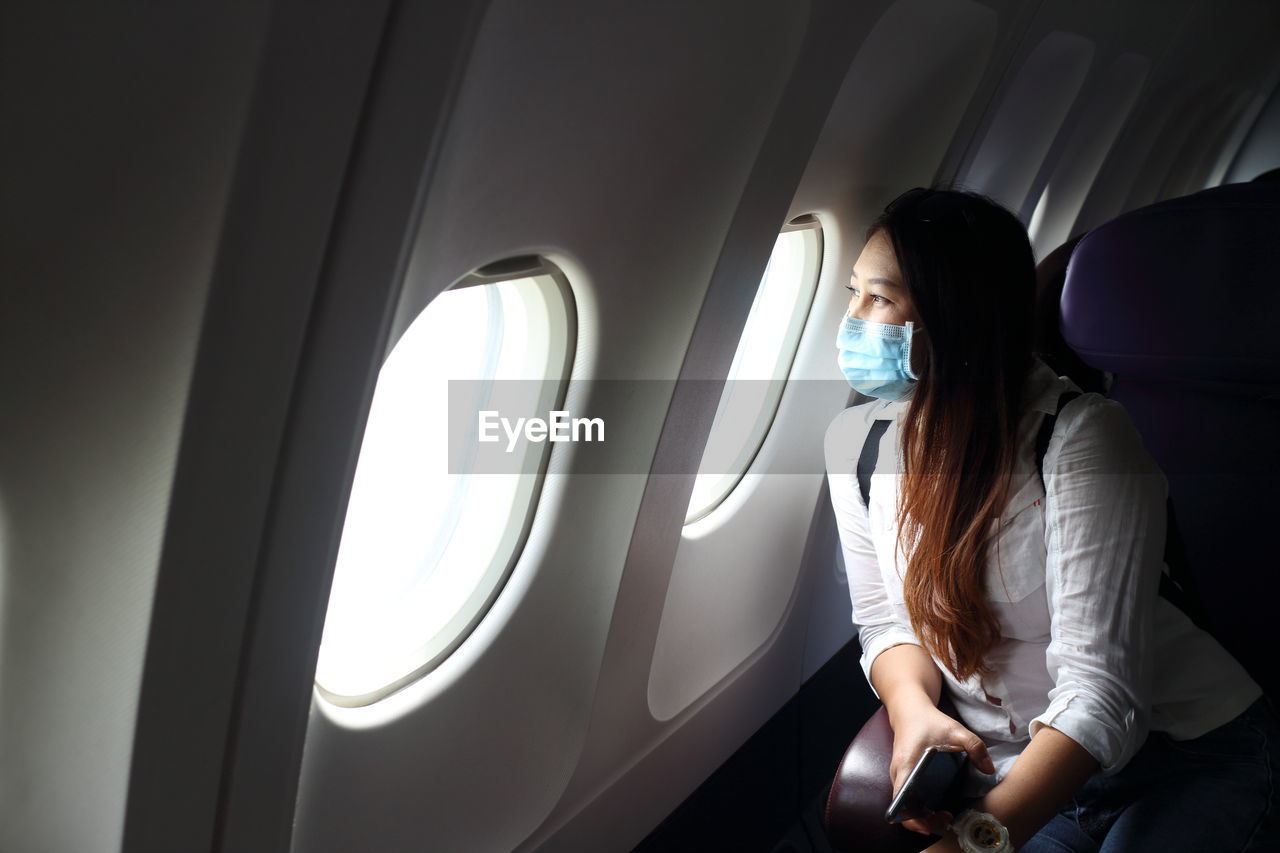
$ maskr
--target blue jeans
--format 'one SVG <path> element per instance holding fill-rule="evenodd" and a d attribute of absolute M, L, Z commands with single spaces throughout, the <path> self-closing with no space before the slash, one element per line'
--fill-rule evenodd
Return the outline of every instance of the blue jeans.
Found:
<path fill-rule="evenodd" d="M 1019 853 L 1259 853 L 1280 851 L 1280 716 L 1264 696 L 1231 721 L 1199 737 L 1176 742 L 1163 732 L 1153 732 L 1124 769 L 1109 777 L 1099 773 L 1090 778 L 1069 804 L 1032 838 L 1018 848 Z"/>

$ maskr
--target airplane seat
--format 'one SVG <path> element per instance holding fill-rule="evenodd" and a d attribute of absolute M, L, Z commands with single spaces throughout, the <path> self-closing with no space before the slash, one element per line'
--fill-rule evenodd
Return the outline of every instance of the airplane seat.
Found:
<path fill-rule="evenodd" d="M 884 816 L 890 804 L 892 791 L 889 782 L 889 767 L 892 756 L 893 735 L 886 708 L 882 704 L 862 728 L 844 753 L 826 797 L 823 825 L 832 848 L 843 853 L 918 853 L 937 839 L 885 821 Z M 960 716 L 944 690 L 938 707 L 953 717 Z"/>
<path fill-rule="evenodd" d="M 1060 301 L 1069 261 L 1076 246 L 1082 238 L 1082 234 L 1072 238 L 1047 255 L 1036 266 L 1036 287 L 1034 329 L 1034 348 L 1038 356 L 1059 375 L 1064 375 L 1072 379 L 1083 391 L 1105 393 L 1107 385 L 1103 372 L 1088 365 L 1068 346 L 1060 331 Z"/>
<path fill-rule="evenodd" d="M 828 840 L 834 849 L 841 851 L 869 851 L 873 853 L 915 853 L 927 846 L 929 838 L 884 820 L 884 815 L 890 803 L 892 790 L 887 783 L 892 752 L 893 736 L 886 708 L 882 705 L 862 727 L 844 754 L 827 795 L 823 821 Z"/>
<path fill-rule="evenodd" d="M 1090 231 L 1072 252 L 1061 301 L 1063 338 L 1089 366 L 1115 374 L 1109 396 L 1123 404 L 1166 476 L 1194 590 L 1206 612 L 1210 631 L 1244 666 L 1270 696 L 1278 696 L 1277 668 L 1268 661 L 1280 576 L 1276 534 L 1280 474 L 1280 286 L 1280 182 L 1255 182 L 1220 186 L 1132 211 Z"/>

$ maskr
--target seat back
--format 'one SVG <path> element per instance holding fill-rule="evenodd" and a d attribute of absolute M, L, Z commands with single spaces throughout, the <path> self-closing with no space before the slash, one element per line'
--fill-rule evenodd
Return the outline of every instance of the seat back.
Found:
<path fill-rule="evenodd" d="M 1083 234 L 1072 238 L 1047 255 L 1036 266 L 1036 290 L 1033 338 L 1036 354 L 1058 374 L 1068 376 L 1083 390 L 1105 393 L 1106 386 L 1102 372 L 1086 364 L 1067 344 L 1060 331 L 1060 304 L 1070 257 Z"/>
<path fill-rule="evenodd" d="M 1123 404 L 1167 477 L 1193 579 L 1215 635 L 1273 697 L 1280 684 L 1268 660 L 1280 581 L 1280 313 L 1280 183 L 1230 184 L 1135 210 L 1089 232 L 1073 251 L 1061 300 L 1061 328 L 1065 341 L 1092 367 L 1115 373 L 1109 396 Z"/>

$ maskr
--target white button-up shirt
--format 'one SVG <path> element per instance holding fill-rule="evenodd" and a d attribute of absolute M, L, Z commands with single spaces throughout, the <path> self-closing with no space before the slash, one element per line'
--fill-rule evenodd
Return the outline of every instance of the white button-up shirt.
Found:
<path fill-rule="evenodd" d="M 1044 483 L 1035 469 L 1034 442 L 1044 415 L 1054 411 L 1061 392 L 1079 388 L 1037 360 L 1027 379 L 1026 404 L 1012 494 L 988 554 L 986 596 L 1001 627 L 1001 638 L 986 656 L 992 675 L 959 680 L 935 657 L 963 724 L 984 739 L 997 770 L 993 777 L 970 770 L 969 794 L 981 794 L 1003 777 L 1039 726 L 1050 725 L 1072 738 L 1099 761 L 1104 773 L 1115 773 L 1129 761 L 1151 730 L 1167 731 L 1175 739 L 1193 738 L 1231 719 L 1261 695 L 1261 689 L 1218 642 L 1157 593 L 1165 537 L 1167 484 L 1121 405 L 1096 394 L 1084 394 L 1062 409 L 1044 459 Z M 878 400 L 842 411 L 827 429 L 824 455 L 867 680 L 875 657 L 894 645 L 920 642 L 912 628 L 902 593 L 906 560 L 899 543 L 896 515 L 901 467 L 898 427 L 909 403 Z M 891 420 L 881 440 L 867 507 L 859 494 L 855 468 L 872 421 Z"/>

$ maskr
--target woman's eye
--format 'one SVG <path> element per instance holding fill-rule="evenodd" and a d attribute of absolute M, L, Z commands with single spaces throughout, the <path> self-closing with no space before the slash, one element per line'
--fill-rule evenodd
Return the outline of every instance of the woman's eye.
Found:
<path fill-rule="evenodd" d="M 892 302 L 879 294 L 871 294 L 870 297 L 876 305 L 892 305 Z M 850 284 L 846 284 L 843 286 L 855 296 L 860 295 L 860 291 Z"/>

